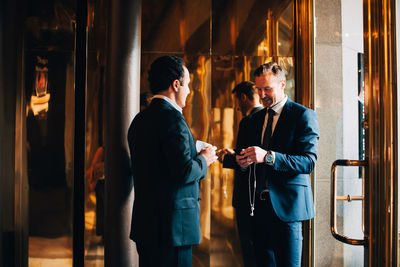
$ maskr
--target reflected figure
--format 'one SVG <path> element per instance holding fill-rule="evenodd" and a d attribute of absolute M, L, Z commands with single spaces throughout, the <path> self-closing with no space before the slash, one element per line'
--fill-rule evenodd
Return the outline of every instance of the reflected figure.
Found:
<path fill-rule="evenodd" d="M 219 159 L 223 164 L 223 168 L 228 168 L 235 169 L 234 186 L 233 199 L 232 204 L 235 208 L 236 212 L 236 219 L 242 252 L 243 262 L 245 267 L 256 266 L 254 251 L 254 247 L 251 230 L 252 229 L 248 214 L 248 203 L 238 200 L 243 199 L 248 199 L 248 191 L 243 189 L 243 188 L 247 189 L 246 185 L 247 177 L 244 173 L 238 170 L 234 150 L 229 148 L 223 148 L 217 152 Z M 235 95 L 235 107 L 242 112 L 243 118 L 240 123 L 239 130 L 242 129 L 242 125 L 245 125 L 248 120 L 257 112 L 263 109 L 254 82 L 246 81 L 237 85 L 232 91 Z M 239 132 L 237 141 L 240 142 L 241 133 Z"/>
<path fill-rule="evenodd" d="M 163 56 L 155 60 L 150 67 L 149 76 L 150 89 L 155 95 L 149 107 L 135 117 L 128 131 L 128 142 L 130 148 L 135 197 L 132 220 L 131 239 L 136 242 L 140 266 L 155 266 L 188 267 L 192 265 L 192 245 L 200 244 L 200 193 L 199 182 L 207 176 L 207 168 L 216 160 L 215 147 L 211 146 L 204 148 L 198 153 L 190 130 L 182 114 L 182 109 L 186 104 L 186 99 L 190 92 L 189 87 L 190 78 L 188 69 L 182 59 L 174 56 Z"/>
<path fill-rule="evenodd" d="M 312 219 L 315 214 L 309 174 L 313 171 L 317 158 L 317 145 L 319 137 L 319 128 L 315 112 L 288 99 L 284 91 L 286 80 L 285 73 L 277 63 L 266 63 L 257 68 L 254 73 L 256 86 L 265 109 L 256 113 L 240 127 L 237 148 L 240 153 L 236 155 L 237 170 L 247 177 L 246 184 L 241 188 L 243 197 L 249 192 L 248 197 L 238 199 L 247 209 L 248 218 L 251 222 L 251 230 L 257 266 L 301 266 L 302 238 L 302 221 Z"/>
<path fill-rule="evenodd" d="M 90 168 L 86 172 L 86 176 L 88 180 L 90 190 L 95 190 L 96 194 L 96 235 L 104 236 L 104 189 L 105 183 L 104 160 L 104 149 L 101 145 L 96 151 L 94 156 Z"/>

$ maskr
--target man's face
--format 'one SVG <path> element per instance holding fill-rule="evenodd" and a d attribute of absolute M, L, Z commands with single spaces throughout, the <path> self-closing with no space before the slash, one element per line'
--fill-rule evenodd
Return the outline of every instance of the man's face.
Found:
<path fill-rule="evenodd" d="M 271 71 L 266 74 L 261 76 L 256 76 L 255 81 L 256 86 L 259 95 L 265 108 L 269 108 L 279 102 L 284 98 L 285 94 L 284 95 L 285 80 L 281 80 L 275 76 Z"/>
<path fill-rule="evenodd" d="M 190 78 L 188 70 L 185 66 L 183 66 L 184 72 L 183 80 L 182 81 L 182 85 L 180 85 L 180 87 L 178 91 L 176 99 L 176 103 L 182 108 L 185 107 L 186 103 L 186 99 L 187 97 L 190 93 L 189 85 L 190 81 Z"/>
<path fill-rule="evenodd" d="M 248 108 L 246 104 L 245 98 L 246 98 L 244 94 L 242 94 L 239 96 L 235 95 L 234 100 L 235 98 L 235 104 L 236 110 L 240 111 L 243 116 L 245 116 L 248 110 Z"/>

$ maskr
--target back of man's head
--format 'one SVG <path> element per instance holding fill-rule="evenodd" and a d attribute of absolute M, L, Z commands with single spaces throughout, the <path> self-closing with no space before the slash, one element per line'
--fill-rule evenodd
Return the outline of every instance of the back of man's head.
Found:
<path fill-rule="evenodd" d="M 234 93 L 236 97 L 240 99 L 241 95 L 244 94 L 246 95 L 249 100 L 253 101 L 256 95 L 258 97 L 257 90 L 254 83 L 250 81 L 244 81 L 235 86 L 235 87 L 232 91 L 232 93 Z"/>
<path fill-rule="evenodd" d="M 150 84 L 150 89 L 153 94 L 157 94 L 163 91 L 167 90 L 174 80 L 178 80 L 182 83 L 184 72 L 183 66 L 185 66 L 185 62 L 181 58 L 174 56 L 163 56 L 158 58 L 152 63 L 149 71 L 148 72 L 148 80 Z"/>
<path fill-rule="evenodd" d="M 268 62 L 258 67 L 254 72 L 254 76 L 257 77 L 265 75 L 270 72 L 273 73 L 274 76 L 280 80 L 286 80 L 286 78 L 285 71 L 275 62 Z"/>

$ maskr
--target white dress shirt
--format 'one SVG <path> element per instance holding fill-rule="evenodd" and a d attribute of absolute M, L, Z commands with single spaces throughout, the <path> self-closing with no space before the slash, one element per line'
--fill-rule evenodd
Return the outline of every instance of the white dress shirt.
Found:
<path fill-rule="evenodd" d="M 271 137 L 273 136 L 274 130 L 283 108 L 287 101 L 287 95 L 285 95 L 284 99 L 274 105 L 275 106 L 269 107 L 275 111 L 275 114 L 273 118 L 272 126 L 272 130 Z M 266 129 L 268 120 L 268 113 L 267 111 L 265 118 L 262 131 L 261 138 L 261 144 L 263 141 L 264 133 Z"/>
<path fill-rule="evenodd" d="M 176 102 L 169 98 L 163 95 L 157 95 L 153 96 L 153 100 L 155 98 L 163 99 L 173 106 L 173 107 L 181 113 L 182 113 L 182 108 L 176 104 Z"/>

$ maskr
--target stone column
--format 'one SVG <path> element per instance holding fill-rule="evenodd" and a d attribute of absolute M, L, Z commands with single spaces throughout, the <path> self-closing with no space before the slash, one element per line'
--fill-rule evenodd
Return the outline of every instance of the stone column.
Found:
<path fill-rule="evenodd" d="M 105 137 L 105 173 L 106 177 L 105 188 L 106 193 L 105 200 L 105 266 L 137 266 L 138 259 L 134 243 L 129 238 L 133 199 L 133 183 L 130 171 L 130 158 L 127 140 L 127 132 L 132 119 L 139 110 L 140 78 L 141 14 L 141 0 L 114 0 L 109 2 L 109 14 L 107 60 L 106 84 L 104 101 Z"/>

